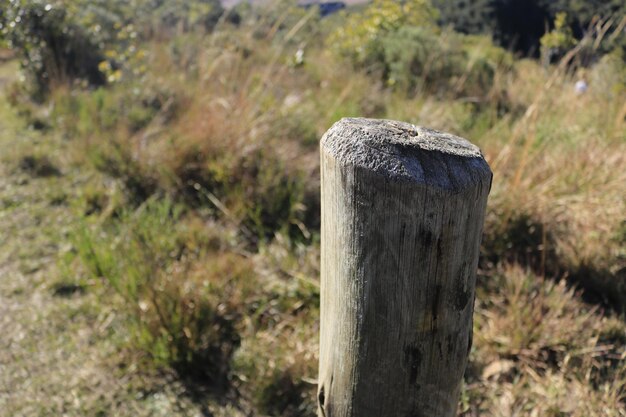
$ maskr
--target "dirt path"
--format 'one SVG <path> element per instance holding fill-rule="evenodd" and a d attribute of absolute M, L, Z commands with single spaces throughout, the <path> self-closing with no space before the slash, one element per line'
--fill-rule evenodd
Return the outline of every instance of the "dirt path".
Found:
<path fill-rule="evenodd" d="M 64 411 L 74 400 L 72 390 L 79 386 L 84 377 L 93 373 L 86 356 L 90 356 L 90 352 L 81 352 L 78 346 L 88 344 L 92 332 L 88 330 L 94 318 L 70 317 L 72 312 L 84 306 L 85 302 L 79 297 L 55 297 L 53 287 L 57 278 L 56 256 L 63 243 L 63 230 L 70 222 L 70 212 L 64 204 L 64 191 L 71 179 L 52 171 L 38 171 L 45 161 L 35 154 L 44 138 L 34 132 L 26 131 L 4 99 L 0 103 L 0 156 L 0 271 L 0 394 L 0 414 L 8 416 L 46 415 Z"/>
<path fill-rule="evenodd" d="M 174 381 L 163 378 L 146 382 L 138 371 L 120 369 L 119 344 L 121 320 L 114 310 L 101 301 L 106 293 L 81 282 L 72 269 L 64 268 L 59 255 L 71 249 L 68 234 L 75 219 L 73 204 L 80 196 L 80 184 L 85 181 L 85 174 L 68 168 L 64 157 L 70 144 L 56 136 L 27 129 L 7 102 L 4 93 L 0 91 L 0 417 L 41 416 L 180 416 L 211 415 L 204 408 L 186 398 L 182 386 Z M 16 72 L 3 63 L 0 67 L 0 77 L 6 79 Z"/>

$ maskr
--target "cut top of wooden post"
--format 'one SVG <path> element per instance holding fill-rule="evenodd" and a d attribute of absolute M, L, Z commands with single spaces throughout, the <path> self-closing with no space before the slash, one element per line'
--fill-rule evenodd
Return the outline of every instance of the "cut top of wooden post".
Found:
<path fill-rule="evenodd" d="M 473 186 L 487 178 L 491 178 L 491 171 L 478 148 L 465 139 L 451 134 L 398 121 L 362 118 L 343 118 L 332 126 L 322 138 L 322 146 L 326 152 L 332 155 L 341 163 L 363 168 L 396 181 L 405 181 L 433 187 L 447 193 L 458 193 Z"/>

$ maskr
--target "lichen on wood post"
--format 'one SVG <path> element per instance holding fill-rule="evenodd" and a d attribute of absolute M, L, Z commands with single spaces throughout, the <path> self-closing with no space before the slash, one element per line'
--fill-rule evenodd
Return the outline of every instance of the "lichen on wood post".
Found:
<path fill-rule="evenodd" d="M 319 417 L 447 417 L 455 415 L 463 376 L 472 342 L 472 322 L 476 272 L 487 197 L 491 186 L 492 173 L 478 148 L 460 137 L 397 121 L 347 118 L 336 123 L 321 139 L 322 208 L 321 323 L 318 411 Z"/>

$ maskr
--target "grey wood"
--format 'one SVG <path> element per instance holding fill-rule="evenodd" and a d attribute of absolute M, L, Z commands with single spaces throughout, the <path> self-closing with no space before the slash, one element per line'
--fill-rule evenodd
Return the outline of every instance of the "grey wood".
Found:
<path fill-rule="evenodd" d="M 487 197 L 491 186 L 492 173 L 478 148 L 460 137 L 396 121 L 355 118 L 345 118 L 335 124 L 321 139 L 322 217 L 321 289 L 321 326 L 318 407 L 319 417 L 446 417 L 455 415 L 463 375 L 472 341 L 472 323 L 476 271 Z"/>

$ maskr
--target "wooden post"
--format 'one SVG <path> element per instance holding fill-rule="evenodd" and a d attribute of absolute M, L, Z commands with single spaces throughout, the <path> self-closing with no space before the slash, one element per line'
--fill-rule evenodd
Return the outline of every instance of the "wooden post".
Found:
<path fill-rule="evenodd" d="M 322 215 L 321 288 L 321 328 L 318 406 L 318 417 L 447 417 L 456 415 L 460 387 L 472 341 L 472 322 L 476 272 L 485 210 L 492 174 L 479 149 L 462 138 L 401 122 L 347 117 L 335 124 L 323 137 L 321 143 Z"/>

